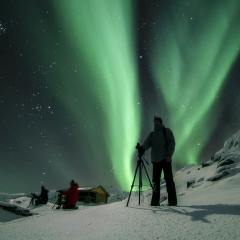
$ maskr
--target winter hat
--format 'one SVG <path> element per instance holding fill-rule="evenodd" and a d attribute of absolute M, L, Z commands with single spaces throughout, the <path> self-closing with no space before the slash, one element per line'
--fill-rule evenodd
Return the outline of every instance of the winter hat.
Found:
<path fill-rule="evenodd" d="M 73 180 L 71 180 L 70 184 L 71 186 L 75 184 L 75 181 Z"/>
<path fill-rule="evenodd" d="M 156 120 L 160 121 L 161 125 L 163 123 L 162 119 L 160 117 L 156 116 L 154 116 L 154 122 Z"/>

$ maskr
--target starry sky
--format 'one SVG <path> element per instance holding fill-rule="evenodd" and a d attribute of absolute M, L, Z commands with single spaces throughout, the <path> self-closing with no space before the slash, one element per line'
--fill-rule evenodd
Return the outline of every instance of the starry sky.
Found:
<path fill-rule="evenodd" d="M 209 160 L 212 155 L 223 147 L 224 141 L 240 129 L 240 97 L 239 93 L 240 81 L 240 4 L 239 0 L 201 0 L 182 1 L 178 0 L 144 0 L 140 1 L 118 0 L 50 0 L 3 0 L 0 4 L 0 129 L 0 192 L 30 192 L 40 190 L 41 184 L 50 190 L 68 187 L 70 180 L 74 179 L 80 186 L 99 185 L 115 186 L 125 190 L 130 190 L 138 158 L 135 147 L 137 142 L 142 143 L 153 129 L 153 115 L 161 116 L 166 127 L 171 128 L 176 137 L 176 149 L 173 159 L 173 168 L 175 172 L 187 164 L 198 164 Z M 149 151 L 144 157 L 150 162 Z M 146 165 L 151 176 L 151 165 Z M 144 183 L 149 184 L 144 175 Z"/>

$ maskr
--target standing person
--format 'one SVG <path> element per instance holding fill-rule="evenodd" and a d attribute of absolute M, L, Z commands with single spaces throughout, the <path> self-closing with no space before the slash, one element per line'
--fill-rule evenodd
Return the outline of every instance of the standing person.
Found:
<path fill-rule="evenodd" d="M 76 203 L 78 200 L 78 190 L 79 186 L 73 179 L 70 183 L 71 186 L 70 187 L 65 193 L 66 197 L 65 198 L 65 203 L 64 203 L 62 208 L 65 209 L 75 209 L 77 208 Z"/>
<path fill-rule="evenodd" d="M 177 206 L 177 199 L 175 187 L 175 184 L 173 180 L 172 166 L 171 161 L 172 163 L 172 158 L 175 148 L 175 139 L 173 134 L 171 130 L 163 125 L 163 121 L 160 117 L 154 116 L 154 132 L 151 132 L 141 147 L 141 152 L 143 153 L 151 147 L 151 161 L 153 165 L 153 191 L 151 203 L 151 206 L 159 206 L 160 196 L 160 182 L 162 169 L 164 173 L 164 178 L 166 182 L 166 186 L 168 194 L 168 204 L 171 206 Z"/>
<path fill-rule="evenodd" d="M 36 202 L 35 200 L 35 205 L 43 204 L 47 204 L 48 200 L 48 195 L 49 191 L 43 186 L 41 186 L 41 192 L 39 196 L 36 196 L 35 194 Z"/>

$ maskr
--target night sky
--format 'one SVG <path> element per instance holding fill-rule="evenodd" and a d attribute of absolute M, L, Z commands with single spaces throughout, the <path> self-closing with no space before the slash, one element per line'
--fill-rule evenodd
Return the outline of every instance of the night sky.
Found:
<path fill-rule="evenodd" d="M 117 0 L 3 0 L 0 4 L 0 133 L 0 192 L 27 192 L 39 191 L 42 184 L 49 189 L 67 188 L 72 178 L 81 186 L 98 185 L 116 186 L 124 190 L 130 190 L 137 159 L 136 142 L 142 143 L 153 128 L 153 115 L 161 116 L 166 127 L 171 128 L 176 137 L 176 149 L 173 159 L 174 172 L 188 164 L 198 164 L 209 160 L 212 155 L 223 147 L 224 141 L 240 130 L 240 97 L 239 93 L 240 81 L 240 0 L 234 0 L 188 0 L 141 1 Z M 150 162 L 150 150 L 144 157 Z M 151 176 L 151 164 L 147 168 Z"/>

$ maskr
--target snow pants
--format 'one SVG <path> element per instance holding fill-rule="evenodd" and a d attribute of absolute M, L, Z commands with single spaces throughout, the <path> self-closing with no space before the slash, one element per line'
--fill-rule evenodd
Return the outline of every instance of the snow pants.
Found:
<path fill-rule="evenodd" d="M 168 204 L 171 205 L 177 205 L 177 199 L 175 185 L 174 180 L 173 182 L 172 166 L 171 162 L 167 162 L 165 158 L 164 160 L 163 160 L 159 162 L 153 163 L 153 180 L 152 178 L 153 184 L 153 191 L 151 203 L 151 206 L 159 206 L 160 204 L 160 182 L 162 170 L 163 170 L 164 174 L 164 178 L 166 183 L 166 186 L 168 194 Z"/>

